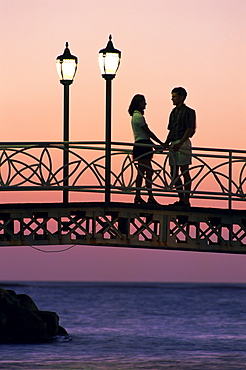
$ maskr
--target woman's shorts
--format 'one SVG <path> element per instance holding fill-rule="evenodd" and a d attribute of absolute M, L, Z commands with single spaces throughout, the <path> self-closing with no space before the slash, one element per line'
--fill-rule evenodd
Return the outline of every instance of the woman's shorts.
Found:
<path fill-rule="evenodd" d="M 192 163 L 191 158 L 192 160 L 191 154 L 192 156 L 191 143 L 190 139 L 187 139 L 183 144 L 178 151 L 175 151 L 171 149 L 169 151 L 169 162 L 170 166 L 175 166 L 173 165 L 179 166 L 188 165 Z M 177 143 L 181 142 L 178 140 L 171 143 L 171 147 Z"/>
<path fill-rule="evenodd" d="M 138 145 L 140 146 L 134 146 L 133 149 L 133 157 L 134 161 L 136 159 L 142 160 L 140 159 L 152 159 L 153 155 L 153 149 L 152 147 L 142 146 Z M 154 144 L 149 140 L 144 139 L 142 140 L 136 141 L 135 144 L 141 144 L 139 143 L 146 144 Z"/>

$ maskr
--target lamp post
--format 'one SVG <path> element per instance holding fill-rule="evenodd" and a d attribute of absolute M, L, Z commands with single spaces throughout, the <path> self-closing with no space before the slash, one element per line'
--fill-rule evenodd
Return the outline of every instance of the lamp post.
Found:
<path fill-rule="evenodd" d="M 121 51 L 114 48 L 112 41 L 112 36 L 110 35 L 106 48 L 99 51 L 99 65 L 102 76 L 106 81 L 106 124 L 105 141 L 106 145 L 105 162 L 105 201 L 106 205 L 110 205 L 110 184 L 111 162 L 111 83 L 112 79 L 116 76 L 116 73 L 119 67 L 121 55 Z"/>
<path fill-rule="evenodd" d="M 60 83 L 64 86 L 64 108 L 63 139 L 64 143 L 63 162 L 63 184 L 64 188 L 63 193 L 63 203 L 68 203 L 68 183 L 69 185 L 68 177 L 69 173 L 68 169 L 69 163 L 69 151 L 68 153 L 69 145 L 69 87 L 73 82 L 76 73 L 78 62 L 78 57 L 71 55 L 70 51 L 68 47 L 68 42 L 66 42 L 64 53 L 56 58 L 56 64 L 58 75 L 60 79 Z"/>

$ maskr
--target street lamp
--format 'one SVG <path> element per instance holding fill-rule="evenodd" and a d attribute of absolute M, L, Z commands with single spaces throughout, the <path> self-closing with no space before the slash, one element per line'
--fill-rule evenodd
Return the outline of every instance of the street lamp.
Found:
<path fill-rule="evenodd" d="M 68 204 L 68 177 L 69 173 L 68 169 L 69 163 L 69 151 L 68 153 L 69 145 L 69 87 L 73 82 L 77 69 L 78 61 L 78 57 L 71 55 L 70 51 L 68 47 L 68 42 L 66 42 L 66 46 L 63 55 L 58 56 L 56 59 L 56 65 L 59 78 L 61 83 L 64 87 L 64 116 L 63 139 L 64 143 L 63 162 L 63 184 L 64 188 L 63 193 L 63 202 Z"/>
<path fill-rule="evenodd" d="M 111 162 L 111 83 L 112 79 L 116 76 L 116 73 L 119 67 L 121 55 L 121 51 L 114 48 L 112 41 L 112 36 L 110 35 L 106 48 L 99 51 L 99 66 L 102 76 L 106 81 L 106 127 L 105 140 L 106 144 L 105 165 L 105 202 L 108 206 L 110 202 L 110 184 Z"/>

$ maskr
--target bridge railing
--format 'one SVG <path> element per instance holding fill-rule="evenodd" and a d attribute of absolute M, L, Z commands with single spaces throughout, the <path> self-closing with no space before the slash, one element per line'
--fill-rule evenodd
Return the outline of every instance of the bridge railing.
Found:
<path fill-rule="evenodd" d="M 77 193 L 84 193 L 86 201 L 95 201 L 95 194 L 102 194 L 102 199 L 105 192 L 105 142 L 90 142 L 71 142 L 67 145 L 62 142 L 36 142 L 0 143 L 0 192 L 36 192 L 69 191 L 70 195 Z M 190 173 L 192 180 L 191 198 L 200 200 L 204 199 L 220 201 L 230 209 L 242 202 L 246 202 L 246 151 L 240 150 L 204 148 L 193 148 L 192 161 L 190 168 Z M 137 162 L 132 160 L 132 143 L 113 142 L 111 148 L 111 164 L 110 193 L 114 200 L 131 201 L 136 189 Z M 156 146 L 152 164 L 154 172 L 152 184 L 152 189 L 155 196 L 160 197 L 177 197 L 175 186 L 176 179 L 171 179 L 169 164 L 169 157 L 173 152 L 166 150 L 159 150 L 159 146 Z M 69 152 L 69 163 L 64 163 L 64 150 Z M 148 186 L 143 181 L 142 194 L 147 194 Z M 64 166 L 66 167 L 68 175 L 64 183 Z M 63 185 L 68 182 L 68 186 Z"/>

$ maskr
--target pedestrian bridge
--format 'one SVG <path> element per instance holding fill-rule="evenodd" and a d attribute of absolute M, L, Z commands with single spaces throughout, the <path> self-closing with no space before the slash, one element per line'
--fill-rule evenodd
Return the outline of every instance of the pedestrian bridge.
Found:
<path fill-rule="evenodd" d="M 190 172 L 192 179 L 191 208 L 186 208 L 168 205 L 176 200 L 175 180 L 170 177 L 168 162 L 169 151 L 158 151 L 158 146 L 152 162 L 154 171 L 153 182 L 153 192 L 160 205 L 134 205 L 133 200 L 135 191 L 136 165 L 131 156 L 132 143 L 112 143 L 110 161 L 110 181 L 108 189 L 105 179 L 105 142 L 77 142 L 71 143 L 53 142 L 51 143 L 0 143 L 0 195 L 1 199 L 0 222 L 0 246 L 43 245 L 89 245 L 121 247 L 237 253 L 246 253 L 246 151 L 221 149 L 194 148 Z M 64 163 L 64 152 L 68 153 L 68 162 Z M 144 198 L 148 190 L 145 185 L 142 191 Z M 109 200 L 105 201 L 105 194 L 108 190 Z"/>

